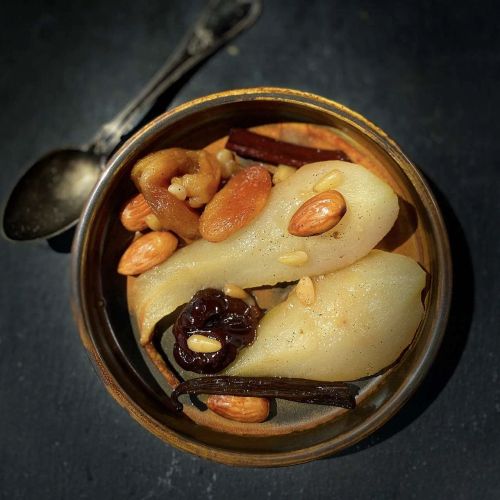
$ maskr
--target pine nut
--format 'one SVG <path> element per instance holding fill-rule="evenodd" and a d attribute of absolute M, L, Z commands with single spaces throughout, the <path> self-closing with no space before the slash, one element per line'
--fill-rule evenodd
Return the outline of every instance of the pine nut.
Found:
<path fill-rule="evenodd" d="M 157 217 L 153 214 L 150 214 L 145 217 L 145 221 L 148 227 L 153 231 L 161 231 L 162 229 L 162 225 Z"/>
<path fill-rule="evenodd" d="M 187 194 L 186 188 L 182 185 L 178 184 L 170 184 L 169 188 L 168 186 L 168 191 L 178 199 L 182 201 L 186 200 Z"/>
<path fill-rule="evenodd" d="M 295 173 L 297 169 L 293 167 L 285 165 L 279 165 L 276 170 L 276 171 L 273 176 L 273 184 L 277 184 L 285 180 Z"/>
<path fill-rule="evenodd" d="M 308 254 L 303 251 L 297 251 L 282 255 L 277 259 L 283 264 L 294 266 L 300 266 L 304 264 L 308 261 Z"/>
<path fill-rule="evenodd" d="M 237 162 L 233 161 L 234 162 L 225 163 L 221 163 L 221 174 L 222 178 L 227 179 L 237 172 L 238 168 Z"/>
<path fill-rule="evenodd" d="M 302 277 L 299 281 L 295 289 L 296 294 L 301 303 L 305 306 L 310 306 L 314 303 L 315 299 L 315 291 L 313 282 L 310 277 Z"/>
<path fill-rule="evenodd" d="M 230 297 L 235 298 L 242 299 L 246 299 L 250 296 L 249 295 L 245 290 L 234 284 L 230 283 L 227 284 L 226 283 L 223 290 L 224 294 Z"/>
<path fill-rule="evenodd" d="M 234 158 L 233 154 L 230 150 L 226 149 L 222 149 L 217 152 L 216 156 L 217 160 L 221 162 L 222 163 L 227 163 L 234 160 Z"/>
<path fill-rule="evenodd" d="M 343 176 L 341 172 L 337 170 L 333 170 L 328 173 L 321 179 L 317 182 L 313 188 L 314 192 L 322 192 L 330 190 L 335 188 L 343 181 Z"/>
<path fill-rule="evenodd" d="M 192 208 L 201 208 L 204 204 L 204 203 L 194 198 L 190 198 L 188 201 L 188 205 Z"/>
<path fill-rule="evenodd" d="M 194 352 L 203 353 L 211 353 L 219 351 L 222 347 L 222 344 L 218 340 L 199 334 L 192 334 L 187 340 L 187 345 L 190 350 Z"/>
<path fill-rule="evenodd" d="M 224 149 L 218 151 L 216 155 L 217 160 L 221 163 L 221 176 L 226 179 L 232 176 L 236 172 L 237 168 L 237 164 L 233 154 L 230 150 Z"/>

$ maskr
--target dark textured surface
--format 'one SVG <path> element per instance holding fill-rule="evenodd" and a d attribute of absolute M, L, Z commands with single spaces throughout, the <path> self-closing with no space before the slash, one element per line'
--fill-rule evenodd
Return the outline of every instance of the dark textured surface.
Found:
<path fill-rule="evenodd" d="M 366 115 L 392 135 L 429 178 L 442 203 L 454 247 L 456 282 L 452 319 L 439 357 L 420 391 L 395 419 L 374 435 L 342 455 L 302 466 L 268 470 L 237 470 L 177 452 L 142 429 L 109 396 L 94 373 L 79 340 L 69 307 L 69 255 L 55 252 L 46 244 L 16 244 L 0 241 L 2 280 L 0 291 L 0 492 L 4 498 L 280 498 L 500 498 L 500 344 L 498 317 L 500 286 L 499 218 L 500 98 L 500 38 L 495 7 L 485 2 L 327 2 L 309 0 L 301 2 L 267 1 L 260 23 L 203 66 L 175 98 L 174 104 L 215 91 L 244 86 L 278 85 L 312 91 L 341 102 Z M 64 1 L 16 2 L 9 0 L 2 5 L 0 40 L 1 151 L 0 200 L 4 199 L 27 163 L 49 149 L 87 141 L 102 122 L 112 118 L 164 60 L 203 2 Z"/>

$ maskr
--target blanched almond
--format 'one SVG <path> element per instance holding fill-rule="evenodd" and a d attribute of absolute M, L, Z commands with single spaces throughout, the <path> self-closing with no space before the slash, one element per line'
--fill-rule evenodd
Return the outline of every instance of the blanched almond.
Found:
<path fill-rule="evenodd" d="M 141 231 L 147 228 L 147 225 L 145 221 L 145 217 L 152 213 L 151 209 L 142 194 L 138 194 L 129 201 L 122 210 L 120 217 L 122 225 L 128 230 L 133 232 L 136 231 Z"/>
<path fill-rule="evenodd" d="M 346 204 L 342 194 L 337 191 L 325 191 L 307 200 L 304 204 L 300 206 L 291 219 L 288 228 L 290 234 L 303 237 L 321 234 L 333 228 L 339 222 L 346 212 Z"/>
<path fill-rule="evenodd" d="M 258 215 L 265 205 L 269 196 L 272 185 L 269 172 L 262 167 L 253 166 L 244 169 L 232 177 L 228 182 L 213 198 L 206 206 L 200 220 L 199 230 L 203 238 L 212 242 L 221 242 L 246 225 Z"/>
<path fill-rule="evenodd" d="M 210 395 L 207 401 L 207 405 L 211 410 L 219 415 L 228 419 L 246 423 L 258 423 L 262 422 L 268 418 L 270 404 L 268 399 L 257 397 L 248 397 L 225 395 Z"/>
<path fill-rule="evenodd" d="M 118 273 L 131 276 L 140 274 L 157 265 L 163 262 L 173 254 L 177 246 L 177 239 L 172 233 L 168 232 L 153 231 L 144 235 L 133 241 L 124 253 L 118 265 Z"/>

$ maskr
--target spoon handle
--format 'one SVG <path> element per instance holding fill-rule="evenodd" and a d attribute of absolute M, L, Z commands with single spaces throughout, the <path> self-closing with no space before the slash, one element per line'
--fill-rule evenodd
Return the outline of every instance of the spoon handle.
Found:
<path fill-rule="evenodd" d="M 192 69 L 241 32 L 254 23 L 261 11 L 261 5 L 260 0 L 210 0 L 207 7 L 172 55 L 136 97 L 112 120 L 102 126 L 88 147 L 93 153 L 108 157 L 120 142 L 123 136 L 135 128 L 151 109 L 158 98 Z"/>

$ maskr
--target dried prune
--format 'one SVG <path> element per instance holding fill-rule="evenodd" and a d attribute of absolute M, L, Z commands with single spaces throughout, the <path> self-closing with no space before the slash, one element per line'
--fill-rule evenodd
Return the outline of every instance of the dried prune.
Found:
<path fill-rule="evenodd" d="M 187 370 L 203 374 L 213 374 L 221 371 L 234 360 L 239 349 L 251 343 L 254 339 L 258 323 L 263 314 L 261 309 L 240 299 L 229 297 L 219 290 L 209 288 L 197 292 L 188 304 L 183 308 L 174 325 L 173 332 L 176 341 L 173 348 L 174 357 L 180 366 Z M 187 339 L 193 334 L 200 334 L 217 340 L 221 343 L 222 347 L 219 351 L 210 353 L 195 352 L 188 348 Z"/>

